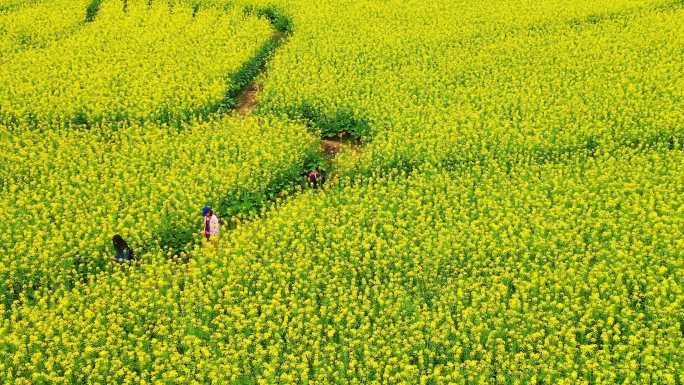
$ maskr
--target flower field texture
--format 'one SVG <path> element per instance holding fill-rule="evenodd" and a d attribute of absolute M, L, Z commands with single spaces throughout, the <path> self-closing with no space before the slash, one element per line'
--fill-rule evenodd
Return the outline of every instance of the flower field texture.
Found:
<path fill-rule="evenodd" d="M 2 327 L 0 358 L 6 383 L 218 383 L 316 383 L 549 384 L 682 383 L 684 370 L 684 272 L 683 268 L 684 184 L 684 155 L 681 151 L 641 153 L 629 151 L 617 158 L 604 156 L 555 164 L 506 166 L 485 163 L 453 172 L 428 170 L 322 193 L 305 192 L 265 218 L 238 228 L 222 241 L 219 248 L 198 253 L 186 266 L 158 260 L 78 286 L 71 294 L 51 297 L 33 307 L 17 308 Z"/>
<path fill-rule="evenodd" d="M 491 1 L 343 0 L 0 0 L 0 384 L 194 384 L 264 385 L 271 384 L 532 384 L 684 384 L 684 22 L 684 2 L 677 0 L 495 0 Z M 224 221 L 219 242 L 201 242 L 201 207 L 210 204 Z M 112 235 L 121 234 L 140 258 L 133 263 L 113 263 Z M 327 171 L 328 181 L 319 189 L 303 188 L 306 172 L 315 166 Z M 326 140 L 337 136 L 341 154 L 325 154 Z M 250 92 L 254 109 L 239 107 Z"/>
<path fill-rule="evenodd" d="M 31 49 L 44 48 L 58 40 L 76 32 L 84 20 L 84 11 L 87 5 L 87 1 L 61 0 L 35 0 L 31 1 L 21 0 L 5 0 L 0 2 L 0 65 L 6 63 L 14 54 Z"/>
<path fill-rule="evenodd" d="M 296 178 L 318 145 L 303 126 L 273 119 L 259 120 L 219 116 L 233 101 L 226 96 L 243 67 L 269 38 L 273 31 L 268 22 L 235 9 L 211 7 L 193 10 L 190 6 L 129 1 L 124 9 L 119 1 L 104 1 L 91 21 L 74 34 L 57 39 L 51 44 L 17 52 L 0 66 L 1 89 L 0 161 L 0 252 L 4 257 L 0 263 L 0 304 L 31 301 L 38 291 L 50 291 L 68 287 L 94 273 L 110 269 L 111 237 L 120 232 L 139 253 L 161 249 L 179 252 L 194 245 L 200 225 L 196 210 L 204 204 L 212 204 L 228 217 L 253 211 Z M 7 15 L 19 17 L 25 7 L 7 10 Z M 82 19 L 86 8 L 73 4 Z"/>
<path fill-rule="evenodd" d="M 107 269 L 110 264 L 112 234 L 120 233 L 137 251 L 169 248 L 180 250 L 197 240 L 192 237 L 201 227 L 198 211 L 205 203 L 213 204 L 220 214 L 227 216 L 247 212 L 295 178 L 317 144 L 302 126 L 274 121 L 239 120 L 235 118 L 221 118 L 185 127 L 180 133 L 167 127 L 135 125 L 116 132 L 106 139 L 98 139 L 92 132 L 4 133 L 1 149 L 3 154 L 12 154 L 11 159 L 0 155 L 5 169 L 0 168 L 3 184 L 0 196 L 0 253 L 5 256 L 0 263 L 0 303 L 8 304 L 24 291 L 33 288 L 54 289 L 72 281 L 80 275 Z"/>
<path fill-rule="evenodd" d="M 232 87 L 230 75 L 238 73 L 241 66 L 252 58 L 269 38 L 272 30 L 268 22 L 256 17 L 247 17 L 239 10 L 208 8 L 194 12 L 190 6 L 169 6 L 173 3 L 153 2 L 149 8 L 146 1 L 130 0 L 124 12 L 120 1 L 104 0 L 95 19 L 78 31 L 42 49 L 24 50 L 4 60 L 0 69 L 0 123 L 10 126 L 49 129 L 64 126 L 87 126 L 117 123 L 123 121 L 147 121 L 162 124 L 176 124 L 209 114 L 224 107 L 226 94 Z M 83 6 L 79 15 L 86 14 Z"/>
<path fill-rule="evenodd" d="M 262 110 L 314 121 L 332 134 L 345 129 L 372 141 L 361 162 L 354 161 L 355 174 L 401 167 L 408 169 L 423 163 L 439 165 L 489 156 L 504 158 L 534 154 L 544 159 L 568 152 L 629 146 L 649 146 L 672 141 L 682 142 L 684 122 L 684 4 L 680 1 L 660 1 L 580 1 L 569 4 L 563 1 L 498 1 L 483 3 L 466 1 L 437 1 L 343 2 L 324 2 L 326 6 L 310 7 L 307 2 L 286 2 L 298 28 L 284 51 L 275 58 L 264 87 Z"/>

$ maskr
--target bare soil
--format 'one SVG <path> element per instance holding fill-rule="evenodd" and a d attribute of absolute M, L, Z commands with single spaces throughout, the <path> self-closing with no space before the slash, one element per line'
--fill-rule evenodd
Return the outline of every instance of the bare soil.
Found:
<path fill-rule="evenodd" d="M 241 116 L 245 116 L 250 114 L 258 104 L 257 99 L 257 94 L 262 90 L 262 86 L 253 81 L 239 96 L 238 99 L 238 104 L 236 109 Z M 271 40 L 275 42 L 285 38 L 287 36 L 282 32 L 276 31 L 271 35 Z"/>
<path fill-rule="evenodd" d="M 256 98 L 257 94 L 261 89 L 261 87 L 255 83 L 251 83 L 245 90 L 238 98 L 237 110 L 241 116 L 245 116 L 251 113 L 258 103 Z"/>
<path fill-rule="evenodd" d="M 352 139 L 351 135 L 347 132 L 343 132 L 334 137 L 325 138 L 321 140 L 321 149 L 324 154 L 330 158 L 334 158 L 338 153 L 345 151 L 352 151 L 356 152 L 360 150 L 362 144 L 360 141 Z"/>
<path fill-rule="evenodd" d="M 342 144 L 344 144 L 340 141 L 332 140 L 328 139 L 324 139 L 322 140 L 321 141 L 321 147 L 324 153 L 329 156 L 332 157 L 336 156 L 342 149 Z"/>

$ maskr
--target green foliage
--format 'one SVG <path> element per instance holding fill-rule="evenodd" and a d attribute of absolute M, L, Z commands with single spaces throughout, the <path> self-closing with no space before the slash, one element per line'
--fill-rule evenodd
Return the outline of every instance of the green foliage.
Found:
<path fill-rule="evenodd" d="M 103 0 L 92 0 L 88 5 L 86 9 L 85 23 L 86 22 L 93 22 L 98 12 Z"/>

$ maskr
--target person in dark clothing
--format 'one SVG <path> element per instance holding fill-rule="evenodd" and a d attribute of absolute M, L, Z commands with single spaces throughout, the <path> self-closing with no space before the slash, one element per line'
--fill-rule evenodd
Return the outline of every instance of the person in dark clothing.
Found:
<path fill-rule="evenodd" d="M 115 260 L 119 262 L 125 262 L 134 260 L 135 256 L 133 252 L 129 246 L 122 237 L 117 233 L 112 239 L 116 254 L 114 257 Z"/>
<path fill-rule="evenodd" d="M 317 188 L 321 186 L 323 183 L 323 176 L 321 172 L 316 169 L 312 169 L 314 170 L 309 171 L 307 175 L 307 179 L 309 183 L 313 188 Z"/>

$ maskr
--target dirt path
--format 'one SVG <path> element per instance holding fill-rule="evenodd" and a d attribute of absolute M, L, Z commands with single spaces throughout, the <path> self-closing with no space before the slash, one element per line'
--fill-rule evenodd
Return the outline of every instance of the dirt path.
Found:
<path fill-rule="evenodd" d="M 238 103 L 236 109 L 241 116 L 246 116 L 252 113 L 257 104 L 257 93 L 261 91 L 262 87 L 256 83 L 252 83 L 239 95 L 238 99 Z"/>
<path fill-rule="evenodd" d="M 321 151 L 324 156 L 330 158 L 334 158 L 339 154 L 343 152 L 351 151 L 357 153 L 362 151 L 363 144 L 359 141 L 350 139 L 336 138 L 325 138 L 321 140 Z"/>
<path fill-rule="evenodd" d="M 334 157 L 342 151 L 343 144 L 340 140 L 323 139 L 321 142 L 321 148 L 322 152 L 328 156 Z"/>
<path fill-rule="evenodd" d="M 238 95 L 235 110 L 243 117 L 250 115 L 258 104 L 257 98 L 257 94 L 263 90 L 262 85 L 258 83 L 258 79 L 255 79 Z M 272 33 L 270 40 L 277 47 L 282 44 L 282 40 L 286 38 L 287 34 L 282 31 L 277 30 Z"/>
<path fill-rule="evenodd" d="M 356 152 L 361 151 L 362 143 L 358 141 L 352 140 L 350 132 L 343 132 L 334 137 L 326 138 L 321 138 L 320 150 L 321 158 L 325 159 L 331 166 L 334 160 L 339 153 L 350 150 Z M 259 83 L 259 79 L 254 79 L 237 97 L 237 102 L 234 108 L 240 116 L 245 117 L 251 115 L 258 105 L 258 94 L 263 91 L 263 85 Z M 287 36 L 284 32 L 276 30 L 271 37 L 271 41 L 278 47 Z M 264 67 L 262 74 L 267 70 Z"/>

